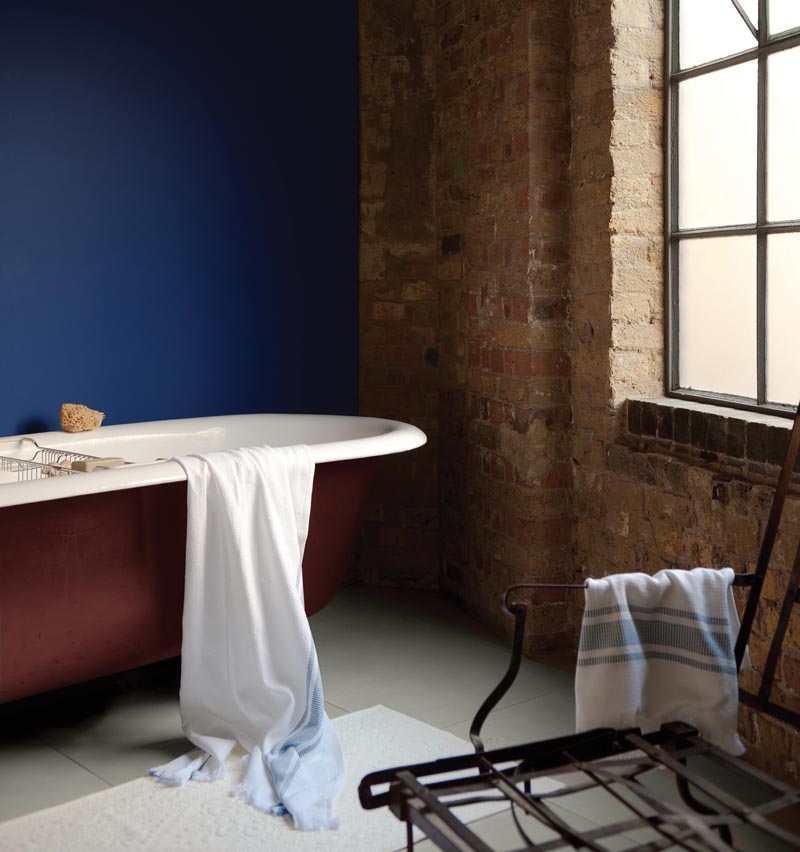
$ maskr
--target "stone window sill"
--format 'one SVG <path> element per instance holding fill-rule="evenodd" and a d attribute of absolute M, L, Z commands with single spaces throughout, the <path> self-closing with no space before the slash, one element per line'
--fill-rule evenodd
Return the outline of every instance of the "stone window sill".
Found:
<path fill-rule="evenodd" d="M 786 418 L 669 398 L 627 399 L 626 406 L 627 433 L 630 441 L 645 450 L 655 450 L 719 465 L 746 476 L 761 477 L 772 472 L 769 467 L 779 467 L 783 462 L 793 421 Z"/>

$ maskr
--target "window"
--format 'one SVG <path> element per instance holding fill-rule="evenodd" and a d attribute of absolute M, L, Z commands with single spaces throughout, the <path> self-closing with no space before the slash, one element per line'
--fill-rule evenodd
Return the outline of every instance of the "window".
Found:
<path fill-rule="evenodd" d="M 800 0 L 667 0 L 666 173 L 667 389 L 670 395 L 760 410 L 786 410 L 800 401 Z"/>

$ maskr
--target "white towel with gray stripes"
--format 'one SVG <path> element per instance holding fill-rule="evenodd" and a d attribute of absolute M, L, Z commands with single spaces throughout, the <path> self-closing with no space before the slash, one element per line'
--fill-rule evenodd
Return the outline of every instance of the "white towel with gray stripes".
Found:
<path fill-rule="evenodd" d="M 652 576 L 641 573 L 623 574 L 588 580 L 576 673 L 576 728 L 578 732 L 604 727 L 618 728 L 639 727 L 645 733 L 657 730 L 662 723 L 680 720 L 692 725 L 710 742 L 737 756 L 745 750 L 737 732 L 738 710 L 738 683 L 734 649 L 739 623 L 732 591 L 733 569 L 696 568 L 692 570 L 665 569 Z"/>

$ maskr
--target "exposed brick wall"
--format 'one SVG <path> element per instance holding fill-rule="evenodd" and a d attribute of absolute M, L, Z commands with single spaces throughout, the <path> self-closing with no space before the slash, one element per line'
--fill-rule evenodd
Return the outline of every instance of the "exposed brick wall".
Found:
<path fill-rule="evenodd" d="M 498 607 L 499 591 L 514 577 L 561 577 L 571 562 L 572 475 L 569 440 L 569 357 L 566 351 L 570 126 L 569 93 L 570 8 L 561 0 L 522 4 L 517 0 L 395 4 L 369 1 L 361 5 L 362 211 L 361 238 L 361 413 L 403 418 L 421 426 L 432 439 L 426 451 L 389 461 L 366 524 L 358 570 L 366 581 L 443 586 L 489 623 L 508 627 Z M 554 646 L 563 641 L 563 614 L 553 605 L 538 613 L 539 645 Z"/>
<path fill-rule="evenodd" d="M 726 424 L 724 469 L 708 455 L 679 453 L 676 447 L 627 434 L 623 402 L 631 396 L 659 395 L 662 391 L 662 1 L 650 0 L 466 0 L 443 2 L 361 0 L 362 83 L 361 412 L 417 422 L 433 439 L 426 450 L 388 462 L 367 522 L 359 569 L 366 581 L 440 586 L 496 630 L 508 629 L 498 607 L 499 591 L 509 583 L 701 564 L 753 567 L 768 508 L 770 451 L 737 470 L 732 461 L 740 426 Z M 798 777 L 799 739 L 781 726 L 745 713 L 742 721 L 751 759 L 786 777 Z M 577 602 L 551 596 L 535 608 L 528 650 L 573 646 L 577 635 Z M 788 535 L 777 543 L 780 569 L 768 587 L 753 639 L 754 664 L 761 667 L 794 547 Z M 800 707 L 800 626 L 795 625 L 780 671 L 780 696 Z M 792 498 L 790 530 L 800 533 L 800 504 Z"/>
<path fill-rule="evenodd" d="M 405 420 L 419 426 L 428 436 L 429 444 L 410 455 L 384 459 L 364 525 L 357 571 L 365 582 L 437 587 L 439 564 L 437 459 L 438 447 L 438 300 L 436 274 L 436 233 L 434 189 L 433 86 L 433 0 L 365 0 L 359 4 L 360 80 L 360 414 Z"/>
<path fill-rule="evenodd" d="M 575 558 L 585 573 L 605 573 L 612 565 L 599 556 L 596 537 L 610 532 L 592 522 L 598 513 L 605 514 L 602 523 L 617 526 L 616 508 L 610 496 L 597 491 L 598 478 L 604 475 L 608 448 L 620 437 L 623 425 L 619 406 L 630 393 L 660 394 L 663 386 L 662 359 L 662 168 L 661 135 L 663 8 L 659 0 L 573 0 L 573 106 L 571 288 L 573 301 L 572 358 L 573 449 L 576 509 Z"/>
<path fill-rule="evenodd" d="M 611 301 L 610 284 L 612 273 L 610 223 L 613 162 L 611 151 L 611 120 L 613 113 L 611 54 L 614 42 L 610 4 L 602 1 L 576 0 L 573 5 L 572 102 L 572 151 L 571 260 L 570 285 L 573 312 L 571 341 L 572 395 L 577 404 L 573 408 L 574 430 L 573 452 L 577 477 L 595 450 L 594 432 L 608 420 L 611 394 L 607 356 L 611 348 Z"/>
<path fill-rule="evenodd" d="M 652 433 L 654 439 L 627 434 L 623 403 L 628 397 L 663 393 L 662 79 L 663 9 L 661 0 L 573 0 L 573 115 L 571 285 L 574 312 L 571 350 L 575 477 L 575 562 L 586 576 L 637 570 L 650 573 L 665 567 L 732 566 L 738 570 L 753 570 L 772 495 L 769 465 L 780 453 L 769 454 L 767 427 L 754 427 L 754 455 L 744 462 L 746 430 L 719 417 L 676 415 L 671 419 L 636 406 L 639 433 Z M 748 759 L 785 778 L 800 778 L 800 737 L 781 724 L 743 709 L 741 726 L 748 748 Z M 776 547 L 776 573 L 769 577 L 751 643 L 755 671 L 762 669 L 800 530 L 800 502 L 789 500 L 789 521 Z M 800 623 L 795 621 L 779 671 L 776 698 L 797 709 L 800 701 Z M 691 423 L 717 425 L 712 448 L 709 435 L 691 434 Z M 746 673 L 742 681 L 753 689 L 758 675 Z"/>
<path fill-rule="evenodd" d="M 562 577 L 570 567 L 572 473 L 569 452 L 569 357 L 566 351 L 570 124 L 569 97 L 569 5 L 559 0 L 528 3 L 505 0 L 439 3 L 437 10 L 436 97 L 436 173 L 441 411 L 440 468 L 443 586 L 486 622 L 504 631 L 509 626 L 498 605 L 501 590 L 514 580 Z M 538 646 L 555 647 L 564 642 L 562 604 L 541 607 L 532 622 Z"/>
<path fill-rule="evenodd" d="M 572 344 L 574 418 L 576 431 L 574 455 L 579 465 L 599 448 L 595 442 L 615 437 L 620 430 L 616 410 L 629 395 L 656 395 L 663 391 L 662 178 L 662 122 L 663 4 L 658 0 L 573 0 L 573 56 L 572 107 L 573 111 L 571 287 L 574 309 Z"/>
<path fill-rule="evenodd" d="M 572 365 L 573 455 L 575 466 L 575 558 L 584 573 L 601 574 L 611 570 L 627 570 L 619 563 L 630 562 L 631 553 L 612 554 L 598 546 L 598 538 L 608 537 L 631 521 L 618 515 L 614 475 L 606 479 L 608 455 L 622 434 L 624 425 L 619 406 L 630 393 L 660 394 L 662 387 L 662 191 L 661 111 L 663 8 L 659 0 L 573 0 L 574 50 L 573 56 L 572 259 L 570 282 L 573 299 Z"/>

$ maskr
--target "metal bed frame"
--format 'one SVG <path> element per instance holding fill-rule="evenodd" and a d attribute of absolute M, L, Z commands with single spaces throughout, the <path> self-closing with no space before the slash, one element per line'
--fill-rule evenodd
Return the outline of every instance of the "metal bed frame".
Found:
<path fill-rule="evenodd" d="M 486 719 L 515 680 L 520 667 L 528 604 L 511 598 L 521 590 L 586 588 L 582 584 L 524 583 L 511 586 L 503 593 L 502 608 L 515 621 L 511 659 L 505 676 L 480 707 L 470 727 L 470 738 L 476 753 L 369 773 L 360 781 L 359 798 L 365 810 L 388 806 L 395 816 L 407 824 L 407 850 L 414 850 L 414 825 L 446 852 L 492 852 L 491 848 L 456 815 L 459 808 L 483 802 L 501 802 L 507 804 L 524 850 L 582 849 L 605 852 L 608 842 L 628 843 L 627 849 L 647 852 L 670 849 L 721 850 L 736 848 L 732 828 L 746 826 L 759 831 L 763 843 L 778 841 L 788 849 L 800 850 L 800 836 L 766 817 L 800 804 L 800 792 L 705 741 L 693 727 L 678 720 L 662 726 L 659 731 L 644 735 L 637 729 L 606 729 L 487 751 L 479 734 Z M 735 648 L 736 668 L 741 668 L 800 449 L 800 410 L 798 406 L 754 573 L 736 575 L 734 584 L 749 589 Z M 799 544 L 757 693 L 739 689 L 740 703 L 800 729 L 800 714 L 771 700 L 772 686 L 794 604 L 800 600 L 800 548 Z M 565 810 L 550 806 L 591 789 L 601 789 L 625 809 L 625 817 L 582 832 L 568 823 Z M 748 804 L 688 765 L 690 760 L 713 765 L 726 776 L 736 775 L 761 793 L 757 804 Z M 673 775 L 682 804 L 673 801 L 646 784 L 660 768 Z M 536 780 L 545 776 L 563 783 L 560 789 L 538 792 Z M 529 834 L 534 820 L 546 838 L 534 841 Z"/>

